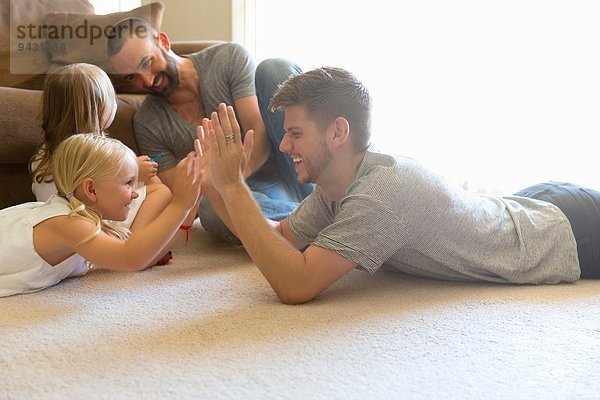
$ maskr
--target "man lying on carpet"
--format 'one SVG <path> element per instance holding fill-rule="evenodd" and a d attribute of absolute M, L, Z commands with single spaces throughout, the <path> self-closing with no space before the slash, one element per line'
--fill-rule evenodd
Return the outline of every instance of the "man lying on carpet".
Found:
<path fill-rule="evenodd" d="M 279 149 L 292 157 L 300 182 L 315 182 L 316 188 L 287 219 L 277 222 L 264 219 L 243 178 L 243 169 L 251 149 L 251 139 L 241 143 L 240 130 L 232 108 L 222 104 L 198 130 L 204 152 L 203 160 L 206 170 L 202 185 L 210 201 L 230 228 L 239 238 L 282 302 L 300 303 L 309 301 L 354 268 L 359 267 L 373 274 L 381 267 L 421 276 L 450 280 L 529 284 L 550 284 L 575 281 L 581 278 L 600 278 L 600 192 L 565 183 L 543 183 L 505 197 L 474 194 L 453 186 L 411 159 L 375 153 L 367 150 L 370 138 L 371 100 L 367 89 L 350 73 L 342 69 L 324 67 L 290 77 L 278 90 L 271 101 L 271 109 L 283 108 L 285 116 L 285 133 Z"/>

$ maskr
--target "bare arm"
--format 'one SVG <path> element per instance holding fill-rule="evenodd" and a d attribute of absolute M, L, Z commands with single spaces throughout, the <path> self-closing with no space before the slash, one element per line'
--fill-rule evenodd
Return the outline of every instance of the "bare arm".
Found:
<path fill-rule="evenodd" d="M 153 262 L 156 258 L 161 256 L 170 239 L 177 234 L 182 223 L 188 212 L 187 208 L 180 204 L 171 203 L 155 220 L 143 229 L 132 233 L 128 240 L 124 241 L 102 232 L 91 240 L 78 246 L 77 242 L 94 230 L 94 226 L 88 221 L 81 218 L 72 218 L 62 221 L 61 226 L 55 226 L 55 235 L 64 235 L 64 230 L 68 229 L 70 233 L 64 237 L 65 245 L 73 250 L 92 263 L 102 268 L 114 270 L 133 271 L 144 269 Z"/>
<path fill-rule="evenodd" d="M 311 245 L 303 252 L 298 250 L 299 241 L 291 242 L 284 237 L 277 228 L 270 225 L 262 215 L 260 209 L 254 200 L 249 189 L 242 181 L 236 184 L 230 184 L 223 188 L 223 196 L 227 210 L 239 237 L 250 256 L 283 303 L 292 304 L 307 302 L 311 300 L 358 265 L 354 262 L 346 259 L 334 251 Z M 287 227 L 287 234 L 291 233 Z M 282 227 L 288 226 L 286 222 Z"/>
<path fill-rule="evenodd" d="M 158 176 L 161 182 L 165 184 L 172 192 L 173 188 L 173 183 L 175 178 L 176 172 L 176 168 L 172 168 L 162 172 L 158 172 Z"/>
<path fill-rule="evenodd" d="M 293 234 L 285 221 L 280 224 L 265 219 L 253 197 L 250 190 L 244 182 L 242 174 L 244 149 L 240 143 L 240 130 L 231 107 L 226 109 L 223 104 L 219 109 L 219 115 L 213 113 L 209 130 L 209 148 L 207 172 L 210 176 L 216 191 L 221 195 L 221 201 L 228 220 L 249 254 L 278 296 L 283 303 L 302 303 L 310 300 L 358 265 L 354 262 L 346 259 L 333 251 L 311 245 L 303 253 L 299 249 L 303 245 Z M 236 141 L 229 143 L 225 142 L 223 131 L 234 133 Z"/>

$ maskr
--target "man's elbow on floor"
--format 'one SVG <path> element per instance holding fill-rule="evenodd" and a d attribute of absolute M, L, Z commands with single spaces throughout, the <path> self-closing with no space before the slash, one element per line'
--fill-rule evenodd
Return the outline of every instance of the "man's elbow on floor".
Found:
<path fill-rule="evenodd" d="M 276 291 L 277 296 L 281 303 L 289 305 L 293 305 L 306 303 L 314 299 L 319 293 L 309 290 L 288 290 L 286 291 L 282 290 Z"/>

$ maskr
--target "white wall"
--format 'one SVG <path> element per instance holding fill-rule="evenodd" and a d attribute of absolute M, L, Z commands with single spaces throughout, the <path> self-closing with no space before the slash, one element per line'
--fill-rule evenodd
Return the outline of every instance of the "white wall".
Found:
<path fill-rule="evenodd" d="M 183 40 L 231 40 L 232 36 L 232 0 L 161 0 L 165 5 L 165 12 L 163 17 L 162 30 L 167 33 L 170 39 L 174 41 Z M 143 0 L 143 4 L 151 3 L 153 0 Z"/>

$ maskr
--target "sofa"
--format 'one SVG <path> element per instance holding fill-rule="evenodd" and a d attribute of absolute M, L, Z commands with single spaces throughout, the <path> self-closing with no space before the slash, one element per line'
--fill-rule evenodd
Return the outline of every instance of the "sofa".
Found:
<path fill-rule="evenodd" d="M 86 41 L 64 40 L 66 36 L 61 37 L 59 43 L 48 38 L 38 38 L 35 31 L 23 40 L 18 35 L 26 30 L 17 31 L 15 27 L 44 26 L 97 26 L 106 27 L 125 17 L 134 16 L 146 18 L 159 30 L 165 5 L 160 2 L 150 3 L 130 11 L 103 15 L 94 14 L 93 6 L 86 0 L 0 0 L 0 186 L 0 208 L 35 200 L 31 187 L 31 180 L 27 163 L 43 139 L 40 120 L 40 108 L 44 77 L 62 65 L 75 62 L 88 62 L 101 66 L 109 75 L 117 92 L 118 108 L 114 122 L 106 131 L 109 135 L 120 140 L 138 153 L 138 149 L 133 133 L 133 116 L 145 97 L 143 93 L 137 91 L 113 71 L 106 57 L 106 41 L 96 40 L 93 47 Z M 208 40 L 172 42 L 173 51 L 177 54 L 188 54 L 221 42 Z M 53 52 L 66 42 L 67 52 Z M 26 51 L 22 47 L 36 45 L 37 51 Z"/>

